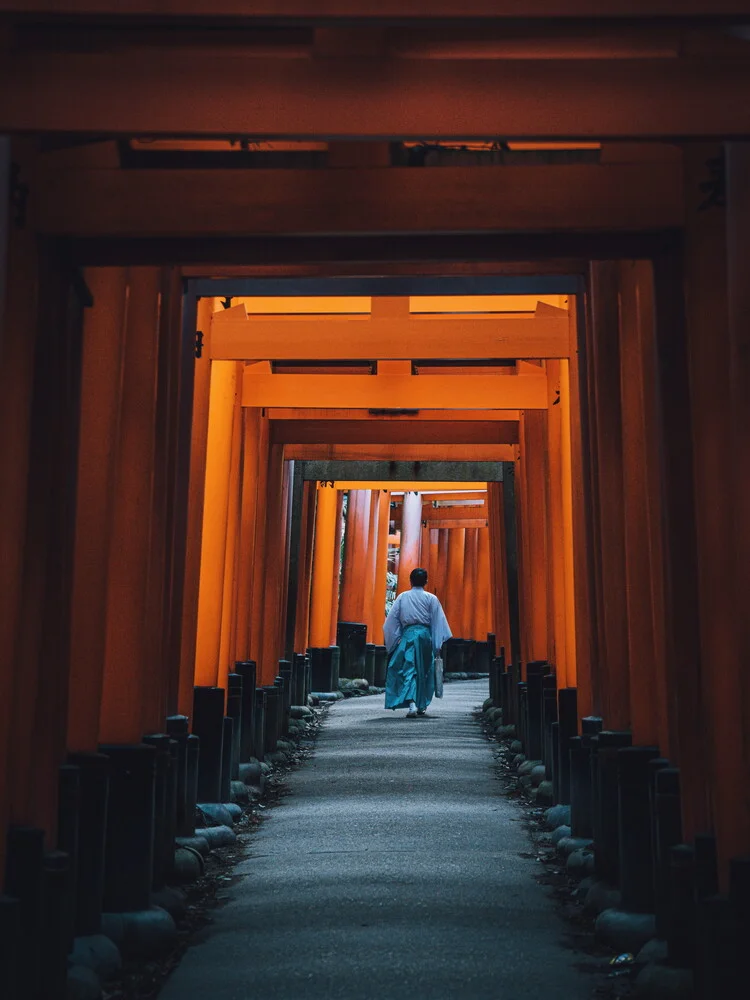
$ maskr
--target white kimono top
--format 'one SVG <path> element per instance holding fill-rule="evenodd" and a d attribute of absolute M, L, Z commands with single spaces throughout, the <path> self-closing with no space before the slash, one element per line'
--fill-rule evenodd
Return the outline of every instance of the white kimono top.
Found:
<path fill-rule="evenodd" d="M 389 612 L 384 624 L 384 637 L 389 655 L 398 644 L 404 631 L 408 626 L 416 624 L 424 625 L 430 628 L 431 632 L 433 647 L 436 652 L 440 650 L 445 640 L 451 637 L 452 633 L 439 600 L 434 594 L 425 591 L 423 587 L 412 587 L 410 591 L 405 591 L 398 595 Z"/>

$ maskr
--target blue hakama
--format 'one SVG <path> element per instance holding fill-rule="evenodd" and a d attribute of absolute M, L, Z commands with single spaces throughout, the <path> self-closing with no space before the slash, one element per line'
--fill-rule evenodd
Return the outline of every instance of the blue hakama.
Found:
<path fill-rule="evenodd" d="M 408 708 L 410 702 L 415 701 L 418 711 L 424 711 L 432 700 L 435 692 L 435 678 L 432 640 L 430 628 L 425 625 L 415 624 L 406 627 L 398 644 L 391 654 L 389 659 L 386 682 L 385 709 L 394 709 Z"/>
<path fill-rule="evenodd" d="M 452 634 L 440 603 L 434 594 L 427 593 L 422 587 L 414 587 L 398 595 L 384 623 L 384 636 L 389 655 L 386 683 L 385 709 L 409 708 L 413 700 L 419 712 L 424 712 L 435 694 L 434 655 Z"/>

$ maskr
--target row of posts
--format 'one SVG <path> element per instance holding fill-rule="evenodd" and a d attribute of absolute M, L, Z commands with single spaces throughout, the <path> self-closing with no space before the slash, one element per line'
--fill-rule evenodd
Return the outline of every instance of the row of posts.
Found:
<path fill-rule="evenodd" d="M 523 680 L 519 664 L 506 664 L 504 648 L 490 664 L 490 698 L 503 712 L 503 724 L 514 725 L 527 759 L 544 762 L 555 803 L 570 806 L 571 837 L 593 841 L 595 879 L 619 889 L 624 912 L 654 914 L 657 936 L 667 942 L 670 963 L 694 970 L 697 1000 L 708 1000 L 732 995 L 739 979 L 742 947 L 750 932 L 750 857 L 731 861 L 729 895 L 718 895 L 716 840 L 711 833 L 697 835 L 692 844 L 683 844 L 679 770 L 653 746 L 633 746 L 631 732 L 606 730 L 604 719 L 595 715 L 578 719 L 576 687 L 558 689 L 553 665 L 545 661 L 528 662 Z"/>
<path fill-rule="evenodd" d="M 173 879 L 175 844 L 194 835 L 197 803 L 225 803 L 231 801 L 231 781 L 239 778 L 241 762 L 264 759 L 287 733 L 291 705 L 306 705 L 312 686 L 312 656 L 295 654 L 293 661 L 279 661 L 279 672 L 272 685 L 257 686 L 255 662 L 237 662 L 226 691 L 217 687 L 195 687 L 192 732 L 186 715 L 167 717 L 164 732 L 144 735 L 141 744 L 100 746 L 98 753 L 76 753 L 59 769 L 57 842 L 54 850 L 46 850 L 44 830 L 16 825 L 9 830 L 4 891 L 0 899 L 0 964 L 3 1000 L 62 1000 L 66 995 L 67 960 L 75 938 L 100 934 L 103 914 L 148 911 L 155 895 Z"/>

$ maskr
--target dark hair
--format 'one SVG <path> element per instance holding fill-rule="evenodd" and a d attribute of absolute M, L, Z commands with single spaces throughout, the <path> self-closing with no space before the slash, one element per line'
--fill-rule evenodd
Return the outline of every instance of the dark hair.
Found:
<path fill-rule="evenodd" d="M 421 568 L 416 568 L 410 572 L 410 582 L 411 586 L 422 587 L 426 585 L 428 577 L 426 569 Z"/>

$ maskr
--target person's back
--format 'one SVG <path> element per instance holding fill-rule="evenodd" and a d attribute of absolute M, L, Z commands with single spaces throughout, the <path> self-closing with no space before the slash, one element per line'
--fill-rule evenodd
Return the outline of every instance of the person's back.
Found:
<path fill-rule="evenodd" d="M 434 654 L 441 649 L 444 642 L 452 634 L 438 597 L 426 591 L 427 573 L 423 568 L 416 568 L 410 575 L 411 590 L 402 592 L 395 600 L 384 623 L 384 636 L 389 655 L 385 707 L 391 709 L 408 708 L 407 718 L 423 715 L 435 692 Z"/>

